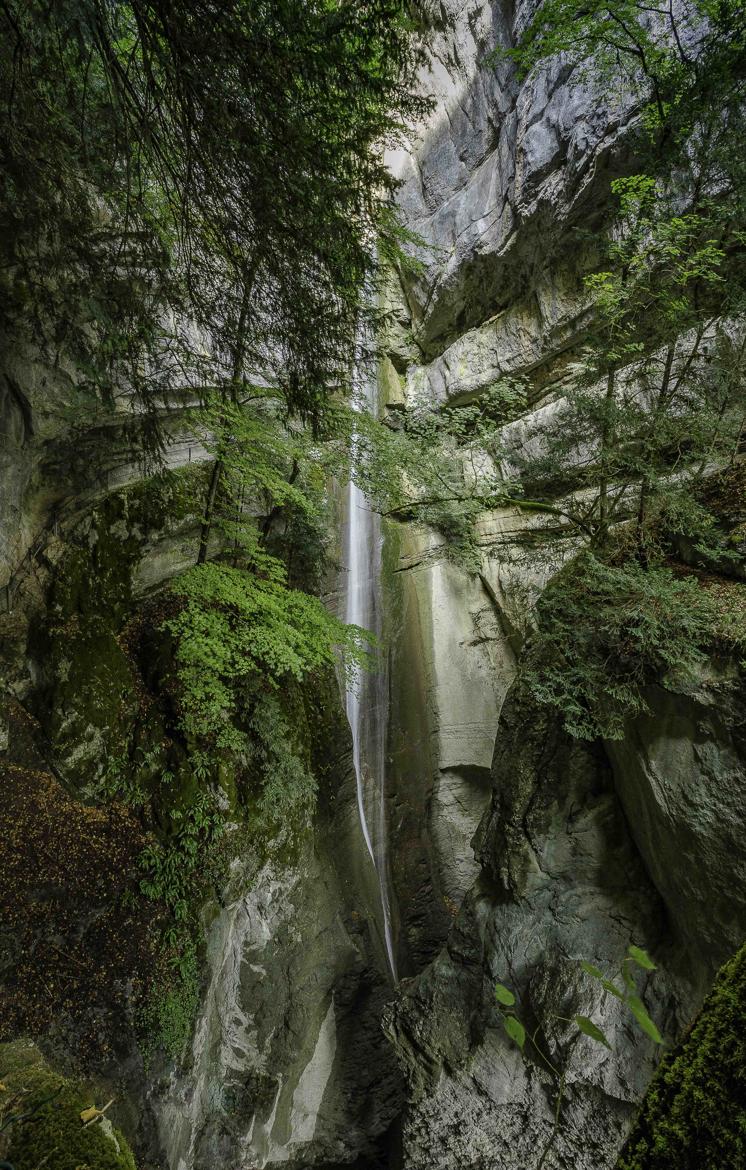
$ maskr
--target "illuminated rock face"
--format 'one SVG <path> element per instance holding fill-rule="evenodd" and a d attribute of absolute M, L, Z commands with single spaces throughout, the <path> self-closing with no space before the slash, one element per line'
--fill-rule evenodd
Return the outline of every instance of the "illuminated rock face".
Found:
<path fill-rule="evenodd" d="M 530 521 L 509 510 L 482 519 L 482 578 L 453 567 L 436 535 L 404 533 L 388 602 L 399 632 L 394 648 L 391 757 L 400 840 L 391 843 L 402 943 L 415 974 L 384 1019 L 405 1073 L 408 1099 L 403 1112 L 403 1165 L 410 1170 L 532 1170 L 553 1130 L 553 1083 L 537 1060 L 525 1061 L 505 1035 L 493 991 L 497 980 L 515 989 L 527 1022 L 544 1025 L 546 1050 L 554 1061 L 566 1061 L 567 1086 L 555 1162 L 585 1170 L 611 1168 L 656 1064 L 655 1047 L 579 969 L 584 958 L 613 975 L 631 941 L 652 951 L 659 969 L 641 981 L 650 1010 L 668 1037 L 675 1038 L 695 1014 L 719 964 L 736 950 L 746 930 L 742 850 L 746 778 L 742 680 L 733 664 L 713 665 L 687 693 L 663 686 L 650 690 L 650 714 L 629 725 L 624 741 L 592 748 L 567 738 L 555 720 L 513 684 L 523 610 L 545 583 L 549 569 L 520 555 L 517 537 Z M 593 263 L 592 249 L 577 229 L 600 229 L 608 215 L 609 180 L 634 168 L 629 131 L 636 113 L 628 94 L 603 95 L 589 79 L 555 61 L 520 83 L 507 64 L 483 65 L 495 45 L 510 45 L 530 14 L 528 5 L 445 3 L 427 84 L 438 100 L 429 123 L 391 162 L 403 181 L 399 197 L 407 226 L 425 239 L 422 270 L 389 295 L 396 321 L 387 339 L 389 364 L 398 371 L 396 401 L 456 402 L 476 397 L 505 373 L 528 376 L 536 406 L 509 429 L 518 447 L 561 419 L 562 378 L 587 321 L 581 276 Z M 597 1019 L 612 1042 L 612 1054 L 552 1019 L 581 1013 Z"/>

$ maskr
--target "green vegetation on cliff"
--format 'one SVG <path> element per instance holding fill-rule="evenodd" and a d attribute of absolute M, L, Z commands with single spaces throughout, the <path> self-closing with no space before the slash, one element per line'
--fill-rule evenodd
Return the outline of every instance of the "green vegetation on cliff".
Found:
<path fill-rule="evenodd" d="M 65 402 L 50 423 L 70 440 L 99 423 L 104 434 L 129 438 L 149 480 L 101 499 L 65 533 L 67 550 L 50 571 L 49 611 L 30 636 L 29 654 L 40 665 L 30 702 L 50 743 L 53 765 L 71 795 L 95 805 L 126 804 L 126 818 L 142 830 L 139 849 L 127 857 L 116 899 L 123 921 L 153 924 L 165 944 L 130 987 L 132 1012 L 171 1057 L 184 1047 L 199 992 L 200 910 L 224 880 L 228 863 L 237 852 L 261 861 L 275 849 L 288 859 L 309 828 L 322 769 L 316 766 L 310 688 L 326 693 L 340 649 L 349 663 L 362 657 L 364 637 L 333 618 L 318 598 L 329 564 L 325 492 L 330 474 L 345 470 L 351 421 L 344 406 L 363 321 L 372 314 L 370 293 L 380 256 L 395 257 L 401 239 L 384 152 L 425 107 L 413 84 L 421 58 L 415 6 L 399 0 L 232 0 L 228 3 L 77 0 L 55 5 L 11 1 L 0 8 L 0 236 L 3 333 L 68 386 Z M 158 461 L 174 430 L 200 433 L 213 463 L 165 473 Z M 142 604 L 136 578 L 150 540 L 175 559 L 159 579 L 177 581 Z M 13 988 L 18 1028 L 40 1022 L 21 987 Z M 62 1028 L 71 1021 L 55 990 Z M 132 975 L 124 945 L 122 984 Z"/>
<path fill-rule="evenodd" d="M 249 565 L 242 547 L 220 561 L 193 567 L 146 601 L 135 596 L 134 583 L 151 543 L 188 534 L 191 548 L 209 467 L 199 464 L 153 477 L 103 499 L 68 536 L 68 550 L 57 566 L 46 619 L 37 624 L 28 650 L 40 668 L 34 707 L 67 793 L 50 776 L 41 784 L 45 761 L 23 757 L 6 790 L 5 811 L 14 818 L 4 865 L 9 894 L 3 917 L 18 926 L 13 892 L 23 891 L 39 912 L 24 917 L 23 945 L 36 962 L 3 982 L 4 1036 L 55 1029 L 88 1061 L 107 1058 L 135 1021 L 146 1059 L 180 1056 L 189 1037 L 199 998 L 203 908 L 226 882 L 229 861 L 238 855 L 257 870 L 265 859 L 291 860 L 305 841 L 329 766 L 345 751 L 342 743 L 331 761 L 318 741 L 322 729 L 338 737 L 342 715 L 333 665 L 336 645 L 357 645 L 360 637 L 333 618 L 316 597 L 288 583 L 291 562 L 300 585 L 303 564 L 326 562 L 325 545 L 299 521 L 288 536 L 280 508 L 264 533 L 252 513 L 244 519 L 254 561 Z M 72 923 L 89 913 L 90 891 L 86 877 L 110 904 L 74 942 L 68 938 Z M 37 843 L 66 839 L 55 819 L 77 832 L 78 849 L 41 850 Z M 71 894 L 59 907 L 34 895 L 37 883 Z M 119 866 L 114 876 L 99 858 L 101 819 L 110 831 L 105 851 Z M 34 942 L 44 913 L 61 949 Z M 219 515 L 234 515 L 222 493 Z M 29 799 L 38 802 L 37 817 L 30 820 Z M 98 1034 L 86 1024 L 101 1020 Z M 21 802 L 21 781 L 29 795 Z M 18 808 L 9 797 L 18 790 Z"/>
<path fill-rule="evenodd" d="M 514 47 L 498 52 L 525 74 L 559 51 L 589 84 L 612 79 L 642 111 L 631 132 L 630 150 L 638 172 L 611 180 L 607 231 L 576 231 L 586 253 L 583 293 L 587 308 L 582 343 L 540 411 L 514 426 L 534 394 L 529 379 L 505 378 L 468 405 L 414 404 L 403 416 L 388 445 L 377 487 L 382 509 L 399 518 L 418 518 L 440 530 L 451 553 L 479 572 L 482 550 L 475 522 L 486 509 L 514 507 L 524 515 L 523 554 L 528 561 L 544 563 L 552 580 L 525 627 L 529 645 L 521 665 L 537 699 L 561 711 L 568 731 L 585 738 L 623 736 L 625 718 L 645 709 L 643 686 L 667 676 L 693 680 L 705 651 L 722 650 L 742 659 L 746 640 L 743 574 L 746 509 L 743 439 L 746 422 L 746 140 L 743 8 L 738 3 L 694 3 L 667 10 L 628 0 L 593 3 L 580 10 L 569 0 L 547 0 Z"/>
<path fill-rule="evenodd" d="M 746 1162 L 746 946 L 721 969 L 714 987 L 693 1027 L 674 1051 L 665 1057 L 651 1084 L 632 1132 L 617 1164 L 617 1170 L 739 1170 Z"/>

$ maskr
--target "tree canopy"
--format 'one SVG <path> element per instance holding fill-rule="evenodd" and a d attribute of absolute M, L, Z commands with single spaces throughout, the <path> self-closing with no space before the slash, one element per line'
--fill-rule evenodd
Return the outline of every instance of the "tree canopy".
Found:
<path fill-rule="evenodd" d="M 135 387 L 151 405 L 168 389 L 241 379 L 247 369 L 271 374 L 291 409 L 314 418 L 329 388 L 346 378 L 362 288 L 373 265 L 375 240 L 395 248 L 397 230 L 391 207 L 392 181 L 384 165 L 383 149 L 423 107 L 412 86 L 420 55 L 407 4 L 394 0 L 245 0 L 162 3 L 157 0 L 70 0 L 63 4 L 9 0 L 1 8 L 0 89 L 2 96 L 0 214 L 5 327 L 33 320 L 38 337 L 102 393 Z"/>

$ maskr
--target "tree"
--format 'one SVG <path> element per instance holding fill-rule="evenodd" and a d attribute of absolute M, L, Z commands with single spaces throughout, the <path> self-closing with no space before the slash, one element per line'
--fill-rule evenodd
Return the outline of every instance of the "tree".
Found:
<path fill-rule="evenodd" d="M 4 115 L 0 140 L 4 177 L 0 193 L 7 328 L 33 323 L 37 334 L 57 357 L 64 356 L 106 400 L 129 385 L 154 407 L 165 392 L 222 385 L 228 399 L 247 370 L 270 372 L 292 410 L 316 418 L 330 387 L 346 381 L 362 286 L 372 267 L 371 239 L 378 233 L 394 248 L 398 228 L 391 213 L 392 181 L 383 163 L 383 148 L 422 107 L 411 86 L 420 54 L 405 4 L 392 0 L 355 0 L 351 3 L 247 0 L 167 4 L 154 1 L 4 4 L 0 78 Z"/>

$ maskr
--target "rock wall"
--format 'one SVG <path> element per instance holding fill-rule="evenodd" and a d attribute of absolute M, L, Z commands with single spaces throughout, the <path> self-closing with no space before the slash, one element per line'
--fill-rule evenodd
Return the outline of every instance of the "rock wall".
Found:
<path fill-rule="evenodd" d="M 261 1168 L 282 1165 L 301 1170 L 306 1166 L 385 1165 L 401 1103 L 401 1075 L 391 1050 L 381 1041 L 380 1018 L 391 991 L 380 957 L 372 911 L 363 894 L 371 878 L 362 871 L 371 863 L 360 832 L 348 737 L 342 732 L 336 744 L 328 741 L 320 748 L 331 761 L 331 779 L 313 832 L 290 865 L 269 861 L 257 872 L 247 872 L 245 860 L 235 862 L 234 873 L 208 933 L 206 985 L 191 1051 L 183 1067 L 159 1086 L 156 1108 L 168 1170 L 210 1170 L 218 1165 Z"/>
<path fill-rule="evenodd" d="M 319 787 L 318 815 L 296 844 L 245 839 L 246 824 L 231 825 L 238 835 L 230 881 L 204 905 L 205 949 L 195 1033 L 182 1062 L 158 1052 L 144 1065 L 140 993 L 160 963 L 160 933 L 169 929 L 162 910 L 138 898 L 139 856 L 162 823 L 140 824 L 137 813 L 110 806 L 105 794 L 107 769 L 133 740 L 147 755 L 166 740 L 161 709 L 164 665 L 158 639 L 136 651 L 130 633 L 162 586 L 195 561 L 205 483 L 204 451 L 192 440 L 172 441 L 167 453 L 173 473 L 149 478 L 141 447 L 123 428 L 105 438 L 84 427 L 80 441 L 88 453 L 101 451 L 82 480 L 63 479 L 39 456 L 32 437 L 10 456 L 33 470 L 7 519 L 12 587 L 0 624 L 3 801 L 0 810 L 5 844 L 0 911 L 2 1038 L 31 1034 L 52 1050 L 60 1063 L 99 1076 L 116 1101 L 111 1113 L 147 1165 L 172 1170 L 212 1168 L 220 1158 L 236 1166 L 384 1165 L 401 1103 L 402 1076 L 379 1023 L 391 991 L 368 891 L 378 889 L 359 828 L 350 741 L 336 681 L 315 679 L 309 712 L 292 710 L 294 732 L 304 736 Z M 62 464 L 73 438 L 50 424 L 46 446 Z M 171 761 L 173 797 L 189 776 Z M 54 498 L 65 502 L 55 525 L 45 502 Z"/>
<path fill-rule="evenodd" d="M 737 839 L 744 831 L 744 683 L 726 675 L 688 696 L 661 687 L 649 696 L 651 714 L 631 727 L 621 747 L 609 752 L 574 741 L 518 687 L 513 689 L 502 709 L 492 770 L 492 800 L 474 841 L 480 869 L 439 955 L 407 986 L 387 1017 L 387 1028 L 407 1074 L 408 1100 L 404 1123 L 404 1164 L 408 1167 L 530 1167 L 552 1132 L 556 1084 L 535 1055 L 525 1060 L 505 1034 L 493 990 L 496 982 L 507 984 L 518 996 L 521 1018 L 540 1031 L 545 1052 L 566 1077 L 563 1122 L 553 1147 L 560 1166 L 611 1167 L 657 1060 L 656 1049 L 615 1000 L 581 971 L 580 960 L 590 961 L 613 978 L 631 941 L 648 948 L 659 969 L 638 982 L 659 1028 L 670 1041 L 691 1021 L 721 962 L 736 948 L 746 931 L 746 908 Z M 602 1027 L 613 1049 L 610 1053 L 563 1022 L 578 1014 L 589 1016 Z M 682 711 L 673 736 L 665 712 L 680 704 Z M 730 889 L 727 915 L 718 913 L 724 880 Z M 636 801 L 631 820 L 624 813 Z"/>
<path fill-rule="evenodd" d="M 402 1165 L 407 1169 L 527 1170 L 537 1165 L 554 1127 L 555 1083 L 537 1059 L 524 1059 L 505 1034 L 493 989 L 498 980 L 515 989 L 523 1019 L 540 1030 L 546 1052 L 567 1077 L 561 1124 L 546 1164 L 598 1170 L 612 1166 L 659 1057 L 654 1045 L 578 966 L 584 958 L 613 976 L 630 942 L 649 948 L 659 969 L 639 985 L 662 1032 L 671 1041 L 689 1024 L 721 963 L 738 948 L 746 931 L 742 862 L 736 840 L 744 828 L 743 678 L 735 664 L 717 663 L 686 693 L 666 683 L 649 694 L 650 714 L 630 724 L 623 741 L 591 748 L 575 742 L 513 682 L 528 606 L 570 549 L 551 565 L 533 561 L 524 539 L 531 521 L 510 510 L 485 516 L 480 526 L 481 574 L 456 568 L 437 536 L 411 528 L 391 538 L 390 603 L 393 628 L 390 783 L 392 854 L 405 973 L 401 994 L 384 1021 L 406 1077 Z M 399 293 L 388 293 L 392 317 L 382 393 L 396 411 L 423 399 L 434 404 L 470 400 L 507 373 L 528 376 L 534 407 L 512 430 L 519 446 L 547 423 L 566 368 L 588 325 L 581 278 L 595 260 L 587 230 L 601 228 L 609 212 L 609 180 L 633 166 L 634 105 L 629 93 L 601 93 L 590 78 L 556 60 L 520 83 L 509 65 L 485 62 L 495 45 L 511 45 L 530 15 L 530 5 L 445 3 L 425 87 L 438 98 L 431 120 L 391 162 L 403 181 L 399 198 L 407 226 L 424 238 L 421 271 L 403 276 Z M 592 1015 L 612 1041 L 611 1054 L 556 1019 Z"/>

